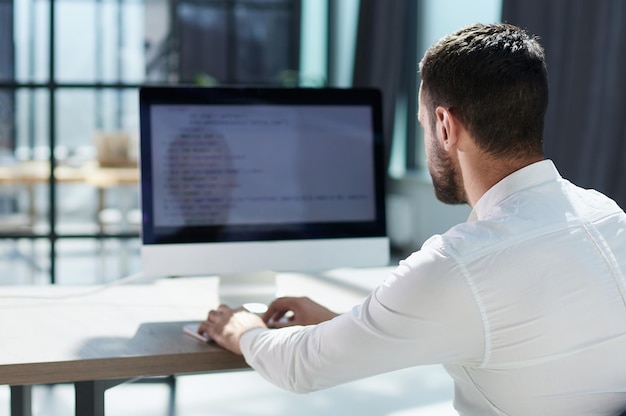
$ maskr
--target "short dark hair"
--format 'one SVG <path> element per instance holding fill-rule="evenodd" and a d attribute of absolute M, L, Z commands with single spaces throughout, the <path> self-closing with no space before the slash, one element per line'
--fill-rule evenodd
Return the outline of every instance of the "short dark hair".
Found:
<path fill-rule="evenodd" d="M 439 40 L 426 52 L 420 64 L 420 74 L 422 81 L 423 102 L 434 124 L 434 109 L 439 106 L 446 107 L 462 121 L 481 149 L 495 156 L 517 157 L 543 153 L 543 129 L 548 100 L 547 71 L 543 49 L 536 38 L 510 23 L 489 24 L 473 24 Z"/>

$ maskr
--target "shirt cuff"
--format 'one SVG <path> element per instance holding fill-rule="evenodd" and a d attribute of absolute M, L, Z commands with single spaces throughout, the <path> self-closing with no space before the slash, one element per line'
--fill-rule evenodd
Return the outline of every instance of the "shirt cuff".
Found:
<path fill-rule="evenodd" d="M 260 328 L 255 328 L 250 330 L 246 332 L 240 337 L 239 344 L 240 349 L 243 353 L 244 357 L 249 364 L 248 357 L 250 357 L 252 353 L 251 349 L 256 339 L 262 332 L 268 331 L 270 330 L 266 328 L 262 328 L 258 327 Z"/>

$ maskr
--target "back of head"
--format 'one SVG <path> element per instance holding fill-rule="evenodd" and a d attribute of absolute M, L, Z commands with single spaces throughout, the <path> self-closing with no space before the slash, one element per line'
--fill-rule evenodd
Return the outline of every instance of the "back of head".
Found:
<path fill-rule="evenodd" d="M 548 100 L 547 73 L 543 49 L 536 39 L 517 27 L 507 24 L 473 24 L 443 38 L 427 51 L 420 64 L 423 103 L 434 124 L 434 109 L 439 106 L 447 108 L 461 120 L 480 148 L 494 156 L 517 158 L 542 154 L 543 129 Z"/>

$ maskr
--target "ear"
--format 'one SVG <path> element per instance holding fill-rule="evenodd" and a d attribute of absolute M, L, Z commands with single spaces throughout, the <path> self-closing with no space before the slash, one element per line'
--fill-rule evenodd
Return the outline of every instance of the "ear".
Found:
<path fill-rule="evenodd" d="M 435 114 L 438 128 L 441 135 L 441 139 L 445 150 L 448 151 L 458 144 L 460 129 L 459 121 L 447 108 L 439 106 L 435 110 Z"/>

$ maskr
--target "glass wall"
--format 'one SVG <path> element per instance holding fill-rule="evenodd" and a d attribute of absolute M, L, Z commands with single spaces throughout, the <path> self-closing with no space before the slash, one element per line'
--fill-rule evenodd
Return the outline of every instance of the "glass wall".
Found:
<path fill-rule="evenodd" d="M 290 0 L 0 0 L 0 266 L 3 284 L 45 283 L 81 283 L 75 276 L 85 276 L 84 283 L 100 282 L 119 278 L 139 270 L 138 122 L 138 88 L 145 83 L 213 85 L 221 84 L 298 85 L 301 1 Z"/>

